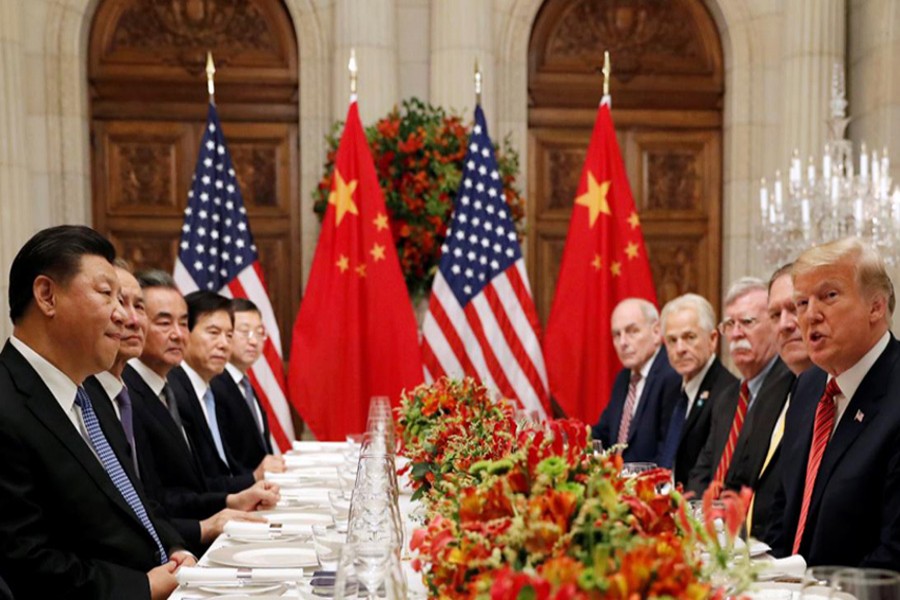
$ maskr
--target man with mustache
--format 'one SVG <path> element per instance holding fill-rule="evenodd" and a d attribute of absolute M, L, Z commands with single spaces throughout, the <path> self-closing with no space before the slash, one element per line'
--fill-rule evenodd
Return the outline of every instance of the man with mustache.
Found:
<path fill-rule="evenodd" d="M 768 289 L 764 282 L 756 278 L 747 277 L 738 280 L 730 287 L 725 300 L 724 318 L 718 330 L 726 338 L 732 359 L 741 376 L 740 385 L 713 408 L 709 436 L 689 478 L 688 489 L 700 495 L 711 485 L 720 490 L 724 487 L 737 490 L 744 486 L 752 486 L 766 455 L 769 441 L 793 380 L 794 376 L 777 354 L 775 327 L 768 317 Z"/>
<path fill-rule="evenodd" d="M 115 266 L 121 289 L 122 301 L 126 316 L 118 354 L 111 368 L 87 379 L 84 385 L 98 411 L 105 407 L 114 409 L 122 427 L 116 432 L 108 431 L 108 435 L 123 434 L 132 453 L 127 459 L 132 462 L 150 497 L 162 504 L 175 527 L 185 540 L 190 551 L 200 554 L 223 531 L 225 523 L 232 519 L 264 521 L 248 512 L 226 508 L 227 501 L 225 495 L 221 494 L 217 512 L 210 511 L 201 517 L 190 514 L 182 514 L 182 504 L 165 505 L 165 495 L 158 489 L 162 486 L 152 451 L 148 446 L 149 440 L 140 427 L 135 428 L 132 396 L 121 378 L 127 361 L 140 356 L 143 350 L 147 320 L 143 293 L 139 284 L 124 262 L 117 259 Z M 255 508 L 250 501 L 243 503 L 249 508 Z"/>
<path fill-rule="evenodd" d="M 624 367 L 615 380 L 608 405 L 592 430 L 593 437 L 607 447 L 617 444 L 628 444 L 621 455 L 626 462 L 655 461 L 664 441 L 680 379 L 670 366 L 666 352 L 660 350 L 661 340 L 657 308 L 645 299 L 631 298 L 620 302 L 612 312 L 611 325 L 614 348 Z"/>
<path fill-rule="evenodd" d="M 712 410 L 727 394 L 732 393 L 737 380 L 718 359 L 716 352 L 719 338 L 713 308 L 704 297 L 689 293 L 673 299 L 664 306 L 661 315 L 664 340 L 670 363 L 682 379 L 681 392 L 675 405 L 664 447 L 657 462 L 662 467 L 672 469 L 675 483 L 686 487 L 690 471 L 696 463 L 709 435 Z"/>
<path fill-rule="evenodd" d="M 879 253 L 857 238 L 848 238 L 810 249 L 798 258 L 791 271 L 799 324 L 813 367 L 799 377 L 787 416 L 782 450 L 782 485 L 773 510 L 782 520 L 773 551 L 776 555 L 801 554 L 809 565 L 840 565 L 900 569 L 900 377 L 900 344 L 889 331 L 895 303 L 894 289 Z"/>

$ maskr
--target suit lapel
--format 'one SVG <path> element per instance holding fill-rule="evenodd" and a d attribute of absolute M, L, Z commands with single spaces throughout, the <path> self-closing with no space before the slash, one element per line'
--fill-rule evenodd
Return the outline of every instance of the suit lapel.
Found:
<path fill-rule="evenodd" d="M 884 384 L 888 379 L 891 371 L 897 359 L 899 343 L 892 337 L 887 347 L 866 375 L 846 407 L 831 439 L 825 449 L 816 479 L 811 505 L 816 506 L 831 476 L 845 454 L 868 425 L 876 419 L 881 400 L 887 390 Z M 858 412 L 862 417 L 857 418 Z"/>
<path fill-rule="evenodd" d="M 778 357 L 767 375 L 755 399 L 753 409 L 750 413 L 748 421 L 745 425 L 746 433 L 741 432 L 735 452 L 736 457 L 746 452 L 762 455 L 759 461 L 751 461 L 754 463 L 759 462 L 759 466 L 752 464 L 750 469 L 758 473 L 768 448 L 775 422 L 780 414 L 790 386 L 791 377 L 788 369 L 781 359 Z"/>
<path fill-rule="evenodd" d="M 637 433 L 643 414 L 647 410 L 648 398 L 651 398 L 655 392 L 654 388 L 660 379 L 657 374 L 661 367 L 661 362 L 664 358 L 665 349 L 660 348 L 649 370 L 639 399 L 637 408 L 633 416 L 629 430 L 628 441 L 631 442 Z"/>
<path fill-rule="evenodd" d="M 83 438 L 59 405 L 49 389 L 39 378 L 25 358 L 8 342 L 2 353 L 3 359 L 9 363 L 11 376 L 17 387 L 27 397 L 26 406 L 67 449 L 99 488 L 116 505 L 134 520 L 140 524 L 135 513 L 125 501 L 120 491 L 114 486 L 110 477 L 90 448 L 87 441 Z"/>
<path fill-rule="evenodd" d="M 218 454 L 212 434 L 187 373 L 179 367 L 175 367 L 169 374 L 168 379 L 170 385 L 175 385 L 178 389 L 176 396 L 176 401 L 185 400 L 179 403 L 180 414 L 186 426 L 202 438 L 207 447 L 212 448 L 215 455 L 215 459 L 219 462 L 225 473 L 230 472 L 230 465 L 222 460 Z"/>
<path fill-rule="evenodd" d="M 719 369 L 722 368 L 717 357 L 702 381 L 696 397 L 687 416 L 682 432 L 681 439 L 684 439 L 698 422 L 705 406 L 710 400 L 711 393 L 719 374 Z"/>

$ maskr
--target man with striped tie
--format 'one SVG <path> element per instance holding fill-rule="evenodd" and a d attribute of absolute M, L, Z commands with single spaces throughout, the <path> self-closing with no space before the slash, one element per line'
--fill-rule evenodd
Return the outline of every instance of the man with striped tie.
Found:
<path fill-rule="evenodd" d="M 180 549 L 183 541 L 165 520 L 156 519 L 148 507 L 131 465 L 116 458 L 129 455 L 121 440 L 105 436 L 110 424 L 94 406 L 81 385 L 88 376 L 110 368 L 119 349 L 124 318 L 111 243 L 93 230 L 83 226 L 60 226 L 39 231 L 20 249 L 9 271 L 9 303 L 14 332 L 0 354 L 0 496 L 0 573 L 17 599 L 74 598 L 83 599 L 166 598 L 176 586 L 174 572 L 181 564 L 193 564 L 194 558 Z"/>
<path fill-rule="evenodd" d="M 799 324 L 814 366 L 799 377 L 786 420 L 782 449 L 782 492 L 778 495 L 774 512 L 784 519 L 773 550 L 779 555 L 801 554 L 810 565 L 842 565 L 900 569 L 900 368 L 900 344 L 889 331 L 895 302 L 893 286 L 879 253 L 858 239 L 849 238 L 810 249 L 799 257 L 791 270 Z"/>
<path fill-rule="evenodd" d="M 625 462 L 654 462 L 659 454 L 666 437 L 673 408 L 682 378 L 671 368 L 666 351 L 659 350 L 662 342 L 658 311 L 652 303 L 640 298 L 629 298 L 620 302 L 613 311 L 611 321 L 613 344 L 620 361 L 624 367 L 616 377 L 609 401 L 598 422 L 592 429 L 593 438 L 600 441 L 606 449 L 614 445 L 627 445 L 621 453 Z"/>
<path fill-rule="evenodd" d="M 761 463 L 765 456 L 770 438 L 792 382 L 793 375 L 777 355 L 776 330 L 767 313 L 768 291 L 766 283 L 756 278 L 746 277 L 738 280 L 730 287 L 725 300 L 724 318 L 718 329 L 727 342 L 732 359 L 741 377 L 740 385 L 713 408 L 709 436 L 689 477 L 688 489 L 700 495 L 710 486 L 738 488 L 753 483 L 736 477 L 736 466 L 746 463 Z"/>

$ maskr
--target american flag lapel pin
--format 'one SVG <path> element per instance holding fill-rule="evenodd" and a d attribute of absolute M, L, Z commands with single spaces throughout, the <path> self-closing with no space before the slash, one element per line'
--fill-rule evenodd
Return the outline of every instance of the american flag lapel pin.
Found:
<path fill-rule="evenodd" d="M 864 414 L 861 410 L 857 410 L 856 415 L 855 413 L 854 420 L 860 422 L 862 422 L 864 418 Z"/>

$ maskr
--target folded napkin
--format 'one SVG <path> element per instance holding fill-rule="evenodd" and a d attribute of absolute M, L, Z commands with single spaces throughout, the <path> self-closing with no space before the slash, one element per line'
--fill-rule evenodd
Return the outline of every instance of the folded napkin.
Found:
<path fill-rule="evenodd" d="M 287 468 L 309 467 L 336 466 L 344 464 L 345 460 L 343 453 L 318 453 L 320 454 L 300 455 L 286 455 L 283 457 Z"/>
<path fill-rule="evenodd" d="M 254 538 L 258 537 L 262 540 L 279 537 L 285 537 L 305 535 L 308 536 L 312 534 L 311 525 L 291 523 L 291 524 L 286 523 L 276 527 L 272 522 L 263 523 L 240 521 L 228 521 L 224 528 L 224 533 L 230 536 L 236 536 L 248 538 Z"/>
<path fill-rule="evenodd" d="M 264 477 L 266 480 L 280 485 L 307 485 L 312 481 L 338 481 L 339 477 L 337 470 L 332 466 L 330 470 L 326 471 L 319 469 L 299 471 L 293 471 L 281 473 L 265 472 Z"/>
<path fill-rule="evenodd" d="M 769 580 L 779 578 L 791 578 L 802 579 L 805 573 L 807 565 L 804 558 L 800 555 L 794 555 L 780 559 L 765 559 L 759 560 L 764 567 L 759 574 L 759 580 Z"/>
<path fill-rule="evenodd" d="M 342 452 L 348 448 L 349 444 L 345 442 L 324 442 L 302 441 L 293 441 L 293 450 L 297 452 L 304 453 L 338 452 Z"/>
<path fill-rule="evenodd" d="M 302 569 L 274 568 L 256 568 L 252 569 L 193 567 L 181 567 L 176 574 L 178 584 L 188 586 L 196 584 L 208 585 L 214 583 L 228 584 L 241 582 L 256 583 L 298 581 L 304 578 L 304 573 Z"/>

